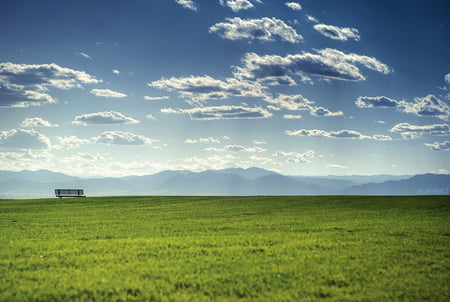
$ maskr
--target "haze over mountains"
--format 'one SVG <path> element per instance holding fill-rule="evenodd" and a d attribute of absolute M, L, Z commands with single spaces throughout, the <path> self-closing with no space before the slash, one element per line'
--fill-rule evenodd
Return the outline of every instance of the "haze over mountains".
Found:
<path fill-rule="evenodd" d="M 409 176 L 376 175 L 372 176 L 286 176 L 275 172 L 257 168 L 242 169 L 238 168 L 220 170 L 211 170 L 202 172 L 180 171 L 164 171 L 152 175 L 115 178 L 94 178 L 88 179 L 70 176 L 45 170 L 13 172 L 9 171 L 0 171 L 0 198 L 26 198 L 53 197 L 55 188 L 77 188 L 84 189 L 87 196 L 138 195 L 332 195 L 344 194 L 371 195 L 378 194 L 385 195 L 449 194 L 450 175 L 432 174 Z"/>

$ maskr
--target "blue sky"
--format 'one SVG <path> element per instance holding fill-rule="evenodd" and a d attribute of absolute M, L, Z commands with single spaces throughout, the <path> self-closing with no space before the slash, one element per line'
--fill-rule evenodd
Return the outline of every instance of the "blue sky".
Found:
<path fill-rule="evenodd" d="M 84 177 L 139 175 L 150 174 L 169 169 L 186 169 L 196 171 L 234 167 L 258 167 L 293 175 L 319 175 L 448 173 L 450 169 L 450 22 L 447 15 L 450 10 L 449 1 L 364 1 L 304 0 L 300 1 L 256 0 L 221 0 L 39 1 L 7 0 L 0 3 L 0 170 L 29 170 L 46 169 Z"/>

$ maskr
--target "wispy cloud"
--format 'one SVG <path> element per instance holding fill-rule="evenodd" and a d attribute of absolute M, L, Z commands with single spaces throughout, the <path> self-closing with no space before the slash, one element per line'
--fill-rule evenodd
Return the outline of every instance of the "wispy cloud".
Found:
<path fill-rule="evenodd" d="M 278 151 L 277 152 L 273 154 L 273 156 L 280 157 L 287 157 L 287 158 L 286 162 L 291 163 L 311 163 L 310 159 L 315 157 L 315 153 L 312 149 L 303 153 L 294 152 Z"/>
<path fill-rule="evenodd" d="M 179 113 L 188 114 L 192 120 L 207 120 L 230 119 L 254 119 L 267 118 L 273 115 L 269 111 L 263 108 L 259 107 L 233 106 L 225 106 L 220 106 L 200 107 L 189 109 L 181 109 L 165 108 L 161 109 L 161 113 Z"/>
<path fill-rule="evenodd" d="M 27 128 L 44 127 L 58 127 L 58 125 L 56 124 L 51 124 L 50 122 L 38 117 L 33 117 L 35 118 L 27 118 L 21 123 L 21 127 Z"/>
<path fill-rule="evenodd" d="M 51 145 L 50 139 L 44 135 L 32 129 L 13 129 L 6 131 L 0 131 L 0 147 L 4 148 L 21 149 L 45 149 L 50 147 Z"/>
<path fill-rule="evenodd" d="M 26 107 L 39 105 L 49 103 L 56 103 L 56 99 L 48 94 L 48 88 L 52 87 L 62 89 L 82 88 L 84 84 L 96 84 L 102 82 L 94 77 L 84 72 L 62 67 L 56 64 L 17 64 L 6 62 L 8 63 L 0 63 L 0 107 Z"/>
<path fill-rule="evenodd" d="M 77 125 L 81 125 L 85 126 L 89 124 L 135 124 L 140 122 L 133 118 L 126 116 L 119 112 L 111 111 L 105 112 L 99 112 L 80 115 L 75 117 L 72 123 Z"/>
<path fill-rule="evenodd" d="M 443 124 L 421 125 L 423 126 L 416 125 L 412 125 L 408 123 L 399 123 L 390 129 L 391 132 L 397 132 L 401 134 L 404 139 L 411 139 L 419 137 L 424 134 L 437 135 L 450 135 L 450 128 L 448 124 Z"/>
<path fill-rule="evenodd" d="M 120 131 L 105 131 L 99 136 L 93 138 L 93 142 L 111 145 L 111 144 L 118 145 L 151 145 L 157 141 L 141 135 L 138 135 L 130 132 Z"/>
<path fill-rule="evenodd" d="M 326 167 L 332 169 L 347 169 L 348 167 L 344 165 L 338 164 L 327 164 Z"/>
<path fill-rule="evenodd" d="M 112 70 L 113 74 L 115 74 L 119 75 L 120 73 L 120 71 L 116 69 L 114 69 Z"/>
<path fill-rule="evenodd" d="M 285 133 L 290 136 L 297 136 L 316 137 L 320 137 L 340 139 L 361 139 L 386 140 L 392 140 L 391 136 L 381 135 L 374 135 L 372 136 L 364 135 L 356 131 L 352 130 L 327 131 L 326 130 L 310 129 L 310 130 L 304 129 L 294 130 L 293 131 L 289 130 L 285 131 Z"/>
<path fill-rule="evenodd" d="M 294 115 L 290 114 L 286 114 L 282 116 L 284 117 L 282 118 L 287 119 L 300 119 L 303 117 L 300 115 Z"/>
<path fill-rule="evenodd" d="M 311 77 L 328 80 L 364 81 L 366 78 L 361 72 L 357 65 L 360 65 L 368 69 L 385 74 L 391 73 L 391 69 L 385 64 L 375 58 L 351 53 L 347 53 L 334 49 L 326 48 L 328 49 L 317 50 L 313 53 L 306 52 L 298 54 L 284 56 L 272 55 L 267 55 L 261 56 L 255 53 L 247 53 L 243 59 L 244 67 L 237 67 L 235 73 L 235 78 L 262 81 L 269 79 L 290 77 L 293 75 L 299 76 L 302 81 L 312 81 Z"/>
<path fill-rule="evenodd" d="M 281 40 L 293 43 L 299 42 L 304 38 L 294 30 L 295 29 L 288 25 L 283 21 L 274 17 L 270 18 L 265 17 L 260 19 L 242 19 L 238 17 L 233 18 L 227 18 L 225 22 L 218 23 L 210 27 L 209 32 L 212 33 L 217 33 L 225 39 L 234 40 L 241 40 L 245 39 L 254 40 L 254 39 L 266 41 L 273 41 L 275 40 L 274 36 L 278 36 Z"/>
<path fill-rule="evenodd" d="M 148 96 L 144 96 L 144 100 L 149 101 L 156 101 L 169 99 L 169 97 L 167 96 L 154 97 Z"/>
<path fill-rule="evenodd" d="M 108 89 L 93 89 L 89 92 L 92 94 L 99 97 L 112 98 L 122 98 L 127 97 L 127 95 L 123 93 L 118 92 Z"/>
<path fill-rule="evenodd" d="M 348 39 L 352 39 L 359 42 L 360 38 L 359 32 L 358 30 L 354 28 L 340 27 L 332 25 L 321 24 L 317 24 L 313 26 L 315 30 L 316 30 L 326 37 L 336 40 L 343 41 L 347 41 Z"/>
<path fill-rule="evenodd" d="M 91 142 L 89 139 L 83 139 L 73 135 L 72 136 L 56 137 L 59 143 L 53 146 L 54 149 L 62 150 L 66 150 L 77 149 L 81 147 L 81 145 L 87 144 Z"/>
<path fill-rule="evenodd" d="M 239 152 L 254 153 L 258 153 L 266 151 L 267 150 L 260 147 L 247 147 L 239 145 L 228 145 L 226 146 L 225 146 L 224 150 L 230 152 Z"/>
<path fill-rule="evenodd" d="M 195 11 L 197 10 L 197 8 L 196 3 L 192 0 L 176 0 L 174 1 L 185 8 Z"/>
<path fill-rule="evenodd" d="M 76 54 L 86 59 L 92 60 L 92 57 L 91 56 L 87 54 L 82 52 L 79 52 Z"/>
<path fill-rule="evenodd" d="M 210 137 L 204 137 L 206 138 L 190 139 L 190 138 L 185 140 L 184 143 L 189 144 L 215 144 L 220 143 L 220 141 L 214 138 Z"/>
<path fill-rule="evenodd" d="M 285 5 L 291 9 L 295 11 L 299 11 L 303 8 L 302 7 L 299 3 L 295 2 L 286 2 Z"/>
<path fill-rule="evenodd" d="M 440 142 L 430 143 L 425 143 L 425 145 L 433 150 L 438 151 L 450 151 L 450 141 L 445 141 L 441 143 Z"/>
<path fill-rule="evenodd" d="M 263 86 L 256 83 L 252 83 L 248 81 L 242 81 L 232 78 L 227 78 L 225 81 L 216 79 L 209 76 L 192 76 L 188 77 L 163 79 L 148 83 L 148 86 L 169 91 L 177 91 L 182 96 L 195 102 L 199 102 L 210 99 L 223 99 L 232 96 L 242 96 L 257 97 L 265 95 Z"/>

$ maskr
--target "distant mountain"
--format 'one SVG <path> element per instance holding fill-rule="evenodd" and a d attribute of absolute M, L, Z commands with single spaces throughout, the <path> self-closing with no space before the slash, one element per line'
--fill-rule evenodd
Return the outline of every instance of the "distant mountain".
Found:
<path fill-rule="evenodd" d="M 449 194 L 450 180 L 450 175 L 442 175 L 430 174 L 411 176 L 392 176 L 386 175 L 364 176 L 325 176 L 315 177 L 282 175 L 278 173 L 258 168 L 243 169 L 239 168 L 212 170 L 200 172 L 184 171 L 163 171 L 152 175 L 115 178 L 97 178 L 89 179 L 69 176 L 45 170 L 13 172 L 7 171 L 0 171 L 0 198 L 13 198 L 52 197 L 55 188 L 79 188 L 84 189 L 87 196 L 137 195 L 309 195 L 352 194 L 358 195 L 389 194 Z"/>
<path fill-rule="evenodd" d="M 418 175 L 402 180 L 391 180 L 380 183 L 371 183 L 353 186 L 341 192 L 344 194 L 367 195 L 416 195 L 449 194 L 450 190 L 450 175 L 434 174 L 426 174 L 422 175 Z"/>

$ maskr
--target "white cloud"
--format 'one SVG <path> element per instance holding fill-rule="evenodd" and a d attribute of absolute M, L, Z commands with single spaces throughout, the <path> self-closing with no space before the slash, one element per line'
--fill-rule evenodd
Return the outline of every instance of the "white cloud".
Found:
<path fill-rule="evenodd" d="M 42 127 L 58 127 L 58 125 L 56 124 L 51 124 L 50 122 L 38 117 L 33 117 L 35 118 L 27 118 L 21 123 L 21 127 L 27 128 Z"/>
<path fill-rule="evenodd" d="M 407 113 L 413 113 L 420 116 L 430 116 L 437 117 L 444 120 L 448 120 L 450 116 L 450 106 L 440 99 L 433 95 L 429 95 L 422 98 L 415 98 L 415 103 L 402 103 L 403 108 L 399 108 L 403 111 Z"/>
<path fill-rule="evenodd" d="M 418 126 L 419 125 L 412 125 L 408 123 L 399 123 L 390 129 L 391 132 L 399 132 L 404 139 L 411 139 L 419 137 L 424 134 L 439 135 L 450 135 L 450 129 L 449 125 L 445 124 L 438 124 Z"/>
<path fill-rule="evenodd" d="M 370 136 L 364 135 L 356 131 L 352 130 L 327 131 L 325 130 L 313 129 L 309 130 L 305 129 L 296 130 L 292 131 L 288 130 L 284 132 L 290 136 L 301 136 L 314 137 L 337 138 L 359 139 L 363 139 L 386 140 L 391 140 L 392 138 L 388 136 L 384 135 L 376 135 Z"/>
<path fill-rule="evenodd" d="M 265 17 L 260 19 L 242 19 L 238 17 L 233 18 L 227 18 L 225 22 L 218 23 L 210 27 L 209 32 L 212 33 L 217 33 L 226 39 L 233 40 L 251 39 L 250 40 L 256 39 L 266 41 L 275 41 L 274 36 L 279 36 L 284 41 L 295 43 L 299 42 L 303 39 L 301 35 L 296 32 L 295 29 L 288 25 L 282 20 L 275 18 L 269 18 Z"/>
<path fill-rule="evenodd" d="M 263 81 L 267 79 L 282 78 L 293 75 L 299 76 L 302 81 L 312 81 L 311 77 L 328 80 L 334 79 L 336 80 L 359 81 L 367 79 L 361 72 L 357 65 L 361 65 L 366 68 L 385 74 L 392 72 L 389 67 L 375 58 L 351 53 L 345 53 L 335 49 L 326 48 L 328 49 L 317 50 L 313 53 L 304 52 L 300 54 L 289 55 L 285 56 L 271 55 L 260 56 L 255 53 L 247 53 L 243 59 L 244 67 L 236 67 L 235 74 L 236 78 L 241 79 Z"/>
<path fill-rule="evenodd" d="M 401 105 L 401 102 L 391 98 L 383 96 L 370 97 L 366 96 L 360 96 L 362 97 L 358 97 L 355 103 L 358 107 L 363 108 L 373 108 L 375 107 L 380 108 L 384 108 L 397 107 Z"/>
<path fill-rule="evenodd" d="M 312 27 L 323 35 L 327 37 L 335 40 L 346 41 L 349 39 L 352 39 L 358 41 L 360 40 L 360 36 L 358 30 L 354 28 L 347 28 L 330 25 L 322 24 L 317 24 Z"/>
<path fill-rule="evenodd" d="M 436 117 L 445 120 L 449 120 L 450 116 L 450 106 L 444 101 L 433 95 L 429 95 L 422 98 L 416 97 L 413 102 L 401 101 L 382 96 L 372 97 L 359 97 L 355 103 L 358 107 L 363 108 L 372 108 L 376 107 L 381 108 L 395 108 L 402 112 L 415 114 L 418 116 L 423 116 Z"/>
<path fill-rule="evenodd" d="M 220 141 L 214 138 L 210 137 L 205 137 L 207 138 L 190 139 L 186 139 L 184 142 L 187 144 L 213 144 L 220 143 Z"/>
<path fill-rule="evenodd" d="M 327 168 L 336 169 L 347 169 L 348 167 L 344 165 L 338 164 L 327 164 L 326 166 Z"/>
<path fill-rule="evenodd" d="M 291 9 L 297 11 L 301 10 L 302 8 L 300 4 L 296 2 L 286 2 L 285 5 Z"/>
<path fill-rule="evenodd" d="M 231 106 L 211 106 L 209 107 L 200 107 L 189 109 L 179 109 L 165 108 L 161 109 L 161 112 L 166 113 L 179 113 L 188 114 L 192 120 L 206 120 L 229 119 L 252 119 L 267 118 L 273 115 L 268 111 L 260 107 Z"/>
<path fill-rule="evenodd" d="M 197 8 L 196 3 L 192 0 L 176 0 L 174 1 L 185 8 L 195 11 L 197 10 Z"/>
<path fill-rule="evenodd" d="M 148 83 L 148 86 L 169 91 L 177 91 L 182 96 L 190 99 L 195 102 L 198 102 L 210 99 L 223 99 L 232 96 L 234 97 L 239 96 L 256 97 L 264 95 L 264 87 L 260 84 L 247 81 L 243 81 L 232 78 L 229 78 L 224 81 L 216 79 L 206 75 L 204 76 L 194 76 L 178 78 L 173 77 L 169 79 L 162 79 Z"/>
<path fill-rule="evenodd" d="M 286 114 L 282 116 L 284 117 L 282 118 L 287 119 L 300 119 L 303 117 L 300 115 L 294 115 L 290 114 Z"/>
<path fill-rule="evenodd" d="M 425 143 L 426 146 L 431 148 L 432 149 L 436 151 L 450 151 L 450 141 L 446 141 L 441 143 L 440 142 L 430 143 Z"/>
<path fill-rule="evenodd" d="M 343 116 L 343 112 L 341 111 L 333 112 L 325 108 L 321 107 L 313 107 L 310 112 L 310 113 L 312 116 L 321 117 L 326 117 L 339 116 Z"/>
<path fill-rule="evenodd" d="M 45 149 L 50 147 L 51 145 L 49 138 L 42 134 L 34 130 L 30 129 L 14 129 L 7 131 L 0 131 L 0 147 L 6 148 L 21 149 Z"/>
<path fill-rule="evenodd" d="M 62 89 L 82 88 L 84 84 L 96 84 L 101 82 L 85 72 L 62 67 L 56 64 L 16 64 L 8 62 L 6 63 L 0 63 L 0 107 L 22 107 L 37 106 L 50 103 L 56 103 L 56 99 L 48 94 L 48 88 L 52 87 Z"/>
<path fill-rule="evenodd" d="M 169 99 L 169 97 L 167 96 L 154 97 L 148 96 L 144 96 L 144 100 L 149 101 L 156 101 Z"/>
<path fill-rule="evenodd" d="M 89 124 L 135 124 L 140 122 L 130 117 L 124 116 L 122 113 L 111 111 L 107 112 L 99 112 L 81 115 L 74 118 L 73 124 L 85 126 Z"/>
<path fill-rule="evenodd" d="M 313 150 L 309 150 L 304 153 L 293 152 L 277 151 L 277 152 L 273 154 L 273 156 L 282 157 L 287 157 L 287 162 L 290 163 L 310 163 L 310 159 L 315 157 L 315 153 Z"/>
<path fill-rule="evenodd" d="M 258 153 L 266 151 L 265 149 L 258 147 L 247 147 L 239 145 L 229 145 L 225 146 L 224 150 L 230 152 L 239 152 L 254 153 Z"/>
<path fill-rule="evenodd" d="M 118 75 L 119 73 L 120 75 L 120 71 L 116 69 L 113 69 L 112 71 L 113 73 Z"/>
<path fill-rule="evenodd" d="M 152 114 L 148 114 L 146 117 L 146 119 L 156 121 L 157 120 Z"/>
<path fill-rule="evenodd" d="M 310 15 L 307 15 L 307 20 L 310 22 L 317 23 L 319 22 L 318 19 L 317 19 L 314 17 Z"/>
<path fill-rule="evenodd" d="M 275 98 L 268 96 L 264 98 L 265 101 L 278 106 L 279 108 L 286 109 L 292 111 L 309 111 L 312 116 L 321 117 L 343 116 L 343 111 L 333 112 L 323 107 L 314 106 L 315 102 L 311 101 L 299 94 L 295 95 L 290 95 L 280 94 Z M 300 114 L 295 116 L 287 114 L 284 118 L 301 118 Z M 275 110 L 277 108 L 270 107 Z"/>
<path fill-rule="evenodd" d="M 445 82 L 450 85 L 450 73 L 448 73 L 445 77 Z"/>
<path fill-rule="evenodd" d="M 87 54 L 82 52 L 80 52 L 76 53 L 86 59 L 92 60 L 92 57 Z"/>
<path fill-rule="evenodd" d="M 99 97 L 114 98 L 122 98 L 127 97 L 127 95 L 123 93 L 118 92 L 108 89 L 93 89 L 89 92 L 92 94 Z"/>
<path fill-rule="evenodd" d="M 228 6 L 233 12 L 237 12 L 241 10 L 246 10 L 254 7 L 252 3 L 248 0 L 229 0 L 223 1 L 225 0 L 220 0 L 220 2 L 223 6 L 225 1 L 227 7 Z"/>
<path fill-rule="evenodd" d="M 59 144 L 53 146 L 54 149 L 61 150 L 68 150 L 80 148 L 82 144 L 89 144 L 91 141 L 88 139 L 82 139 L 76 136 L 67 136 L 63 137 L 56 137 L 56 138 L 59 142 Z"/>
<path fill-rule="evenodd" d="M 151 139 L 147 137 L 129 132 L 121 131 L 104 131 L 100 136 L 92 138 L 95 143 L 101 143 L 111 145 L 109 144 L 122 145 L 152 145 L 156 140 Z"/>

